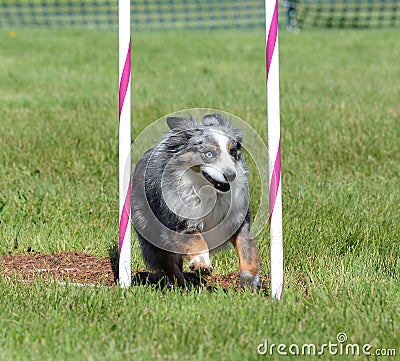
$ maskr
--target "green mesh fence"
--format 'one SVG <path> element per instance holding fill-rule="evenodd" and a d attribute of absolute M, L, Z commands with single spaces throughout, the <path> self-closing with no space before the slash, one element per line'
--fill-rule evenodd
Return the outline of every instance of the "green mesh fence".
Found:
<path fill-rule="evenodd" d="M 296 4 L 296 17 L 298 24 L 301 28 L 312 27 L 345 28 L 365 28 L 388 27 L 400 26 L 400 0 L 308 0 L 304 0 Z"/>
<path fill-rule="evenodd" d="M 131 2 L 131 12 L 132 30 L 140 30 L 201 29 L 244 27 L 264 27 L 264 1 L 252 0 L 243 1 L 199 0 L 180 0 L 176 1 L 162 0 L 139 0 Z M 118 24 L 118 0 L 0 0 L 0 27 L 11 26 L 30 26 L 53 27 L 80 26 L 95 28 L 116 28 Z"/>
<path fill-rule="evenodd" d="M 265 26 L 264 9 L 264 1 L 260 0 L 145 0 L 131 1 L 132 30 L 137 31 L 148 30 L 197 29 L 232 28 L 252 28 Z M 0 28 L 33 27 L 81 27 L 97 29 L 116 29 L 118 25 L 118 0 L 0 0 Z M 399 13 L 399 0 L 284 0 L 280 2 L 279 23 L 296 32 L 299 28 L 318 27 L 353 27 L 357 28 L 398 26 L 400 22 Z"/>

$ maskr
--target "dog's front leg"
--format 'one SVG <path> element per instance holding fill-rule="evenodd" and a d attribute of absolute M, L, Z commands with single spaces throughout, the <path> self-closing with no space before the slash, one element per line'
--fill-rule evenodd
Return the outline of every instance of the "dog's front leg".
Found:
<path fill-rule="evenodd" d="M 250 224 L 245 222 L 239 230 L 231 240 L 232 243 L 238 255 L 240 266 L 240 284 L 242 288 L 250 287 L 251 288 L 260 288 L 259 261 L 258 250 L 254 238 L 250 229 Z"/>
<path fill-rule="evenodd" d="M 206 274 L 211 274 L 213 270 L 210 260 L 208 246 L 204 238 L 201 233 L 198 229 L 191 229 L 185 232 L 185 238 L 190 238 L 185 240 L 185 244 L 186 252 L 185 256 L 189 259 L 189 266 L 192 271 L 200 272 Z"/>

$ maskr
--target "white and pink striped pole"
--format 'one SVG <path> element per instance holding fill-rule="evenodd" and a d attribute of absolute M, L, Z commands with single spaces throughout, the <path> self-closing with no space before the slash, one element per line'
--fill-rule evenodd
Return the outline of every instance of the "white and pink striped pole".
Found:
<path fill-rule="evenodd" d="M 267 105 L 268 113 L 268 132 L 269 168 L 269 193 L 270 215 L 270 245 L 271 267 L 271 290 L 272 298 L 280 300 L 282 296 L 284 284 L 283 263 L 282 210 L 281 175 L 280 123 L 279 66 L 278 29 L 278 0 L 265 0 L 265 8 L 266 30 L 267 37 L 266 42 Z"/>
<path fill-rule="evenodd" d="M 131 87 L 130 83 L 131 73 L 131 52 L 130 35 L 131 31 L 130 16 L 130 0 L 119 0 L 119 281 L 121 288 L 126 288 L 130 286 L 131 282 L 131 229 L 130 225 L 131 209 L 130 203 L 131 191 L 130 183 L 131 161 Z"/>

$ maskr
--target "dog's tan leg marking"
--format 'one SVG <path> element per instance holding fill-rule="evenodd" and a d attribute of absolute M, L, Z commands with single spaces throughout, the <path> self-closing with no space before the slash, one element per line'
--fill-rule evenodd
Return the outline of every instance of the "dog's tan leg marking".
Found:
<path fill-rule="evenodd" d="M 239 259 L 240 269 L 240 283 L 242 288 L 249 286 L 252 288 L 256 288 L 260 286 L 259 265 L 259 261 L 258 250 L 253 236 L 250 230 L 248 225 L 244 224 L 235 236 L 231 239 L 231 243 L 232 243 L 237 253 Z"/>
<path fill-rule="evenodd" d="M 210 260 L 208 246 L 203 237 L 200 231 L 196 229 L 191 229 L 185 232 L 186 234 L 191 236 L 189 241 L 185 241 L 186 245 L 186 252 L 185 256 L 189 259 L 189 266 L 192 271 L 200 271 L 207 274 L 211 274 L 213 270 Z"/>

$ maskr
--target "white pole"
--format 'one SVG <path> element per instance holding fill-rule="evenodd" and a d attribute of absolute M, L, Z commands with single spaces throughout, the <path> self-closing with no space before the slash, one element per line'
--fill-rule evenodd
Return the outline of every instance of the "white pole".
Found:
<path fill-rule="evenodd" d="M 284 283 L 283 264 L 282 211 L 281 178 L 280 125 L 280 107 L 279 84 L 279 58 L 278 35 L 278 0 L 265 0 L 266 34 L 267 34 L 266 49 L 267 93 L 268 125 L 269 174 L 270 223 L 270 245 L 271 267 L 271 290 L 272 298 L 280 300 L 282 296 Z"/>
<path fill-rule="evenodd" d="M 130 286 L 131 282 L 131 234 L 130 219 L 131 215 L 130 198 L 130 189 L 131 157 L 130 149 L 131 145 L 131 87 L 130 83 L 131 73 L 131 67 L 130 34 L 131 30 L 130 17 L 130 0 L 119 0 L 119 283 L 122 288 L 126 288 Z"/>

